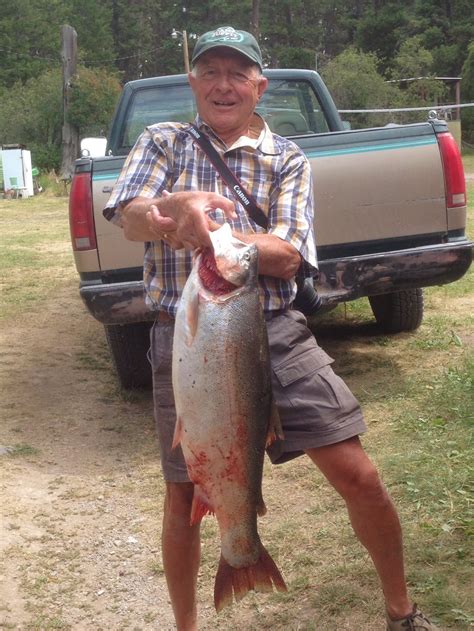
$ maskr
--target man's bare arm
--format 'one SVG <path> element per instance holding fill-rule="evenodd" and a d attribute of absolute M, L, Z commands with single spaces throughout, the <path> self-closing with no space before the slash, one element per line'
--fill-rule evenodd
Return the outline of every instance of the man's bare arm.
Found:
<path fill-rule="evenodd" d="M 237 232 L 233 232 L 234 236 L 245 243 L 256 243 L 258 250 L 258 262 L 259 274 L 271 276 L 288 280 L 294 277 L 301 263 L 301 256 L 297 249 L 288 242 L 275 235 L 269 234 L 245 234 Z"/>

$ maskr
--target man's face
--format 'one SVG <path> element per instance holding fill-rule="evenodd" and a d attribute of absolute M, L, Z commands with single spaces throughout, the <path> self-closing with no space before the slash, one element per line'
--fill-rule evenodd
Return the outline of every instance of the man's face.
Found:
<path fill-rule="evenodd" d="M 266 89 L 268 80 L 260 75 L 258 68 L 241 55 L 226 48 L 218 48 L 203 55 L 198 61 L 193 72 L 189 76 L 189 81 L 195 96 L 199 116 L 229 145 L 247 131 L 256 105 L 260 97 Z"/>

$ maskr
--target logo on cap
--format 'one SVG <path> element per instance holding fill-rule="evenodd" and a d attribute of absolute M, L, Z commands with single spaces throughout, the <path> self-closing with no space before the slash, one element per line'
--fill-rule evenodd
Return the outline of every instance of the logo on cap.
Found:
<path fill-rule="evenodd" d="M 238 43 L 243 41 L 244 38 L 242 34 L 235 31 L 234 27 L 226 27 L 224 28 L 220 28 L 215 31 L 211 34 L 210 40 L 217 41 L 226 41 Z"/>

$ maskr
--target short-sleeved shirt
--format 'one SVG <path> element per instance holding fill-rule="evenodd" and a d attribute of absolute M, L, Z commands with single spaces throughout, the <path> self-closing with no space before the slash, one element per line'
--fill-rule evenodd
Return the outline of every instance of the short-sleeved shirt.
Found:
<path fill-rule="evenodd" d="M 308 271 L 316 271 L 317 263 L 313 227 L 313 188 L 310 166 L 301 149 L 291 141 L 272 133 L 263 119 L 255 115 L 255 120 L 262 130 L 256 139 L 241 137 L 230 148 L 198 117 L 195 122 L 199 129 L 207 134 L 216 149 L 267 216 L 269 221 L 267 232 L 289 242 L 299 251 Z M 163 191 L 174 192 L 198 190 L 219 193 L 235 202 L 237 218 L 228 221 L 232 229 L 244 233 L 261 233 L 266 231 L 253 221 L 211 164 L 207 156 L 187 131 L 190 125 L 179 123 L 159 123 L 146 128 L 127 158 L 106 207 L 115 211 L 105 214 L 112 222 L 121 224 L 121 204 L 139 196 L 153 198 L 162 197 Z M 183 250 L 173 250 L 164 241 L 145 242 L 144 267 L 144 281 L 147 303 L 152 310 L 164 310 L 174 317 L 183 288 L 192 266 L 192 254 Z M 296 293 L 295 281 L 268 276 L 259 276 L 264 311 L 279 311 L 290 307 Z M 226 219 L 222 211 L 217 210 L 208 214 L 216 222 L 223 223 Z"/>

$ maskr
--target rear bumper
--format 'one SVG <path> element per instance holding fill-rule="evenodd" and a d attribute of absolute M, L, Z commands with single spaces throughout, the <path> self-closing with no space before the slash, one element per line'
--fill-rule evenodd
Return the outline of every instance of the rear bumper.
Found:
<path fill-rule="evenodd" d="M 445 284 L 458 280 L 467 272 L 472 261 L 474 244 L 464 241 L 457 243 L 450 243 L 362 256 L 323 260 L 320 264 L 320 276 L 317 282 L 317 287 L 324 304 L 331 305 L 367 296 L 387 293 L 414 288 Z M 118 283 L 98 284 L 93 281 L 81 284 L 80 294 L 89 312 L 99 321 L 104 324 L 124 324 L 152 320 L 154 315 L 145 304 L 143 281 L 137 281 Z"/>
<path fill-rule="evenodd" d="M 317 285 L 325 304 L 330 304 L 352 300 L 365 296 L 395 292 L 400 290 L 446 284 L 460 279 L 470 267 L 473 257 L 474 243 L 463 240 L 458 243 L 449 243 L 363 256 L 322 261 L 320 268 L 320 276 Z"/>

